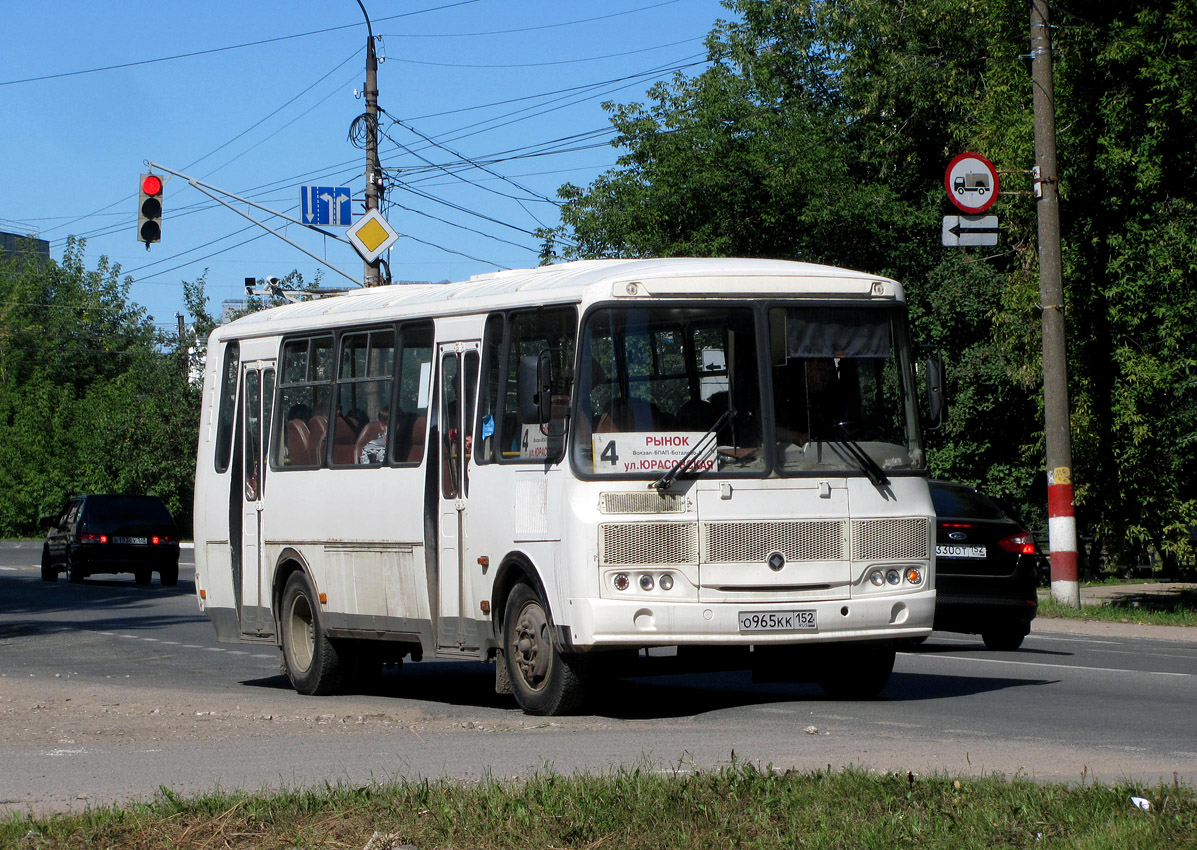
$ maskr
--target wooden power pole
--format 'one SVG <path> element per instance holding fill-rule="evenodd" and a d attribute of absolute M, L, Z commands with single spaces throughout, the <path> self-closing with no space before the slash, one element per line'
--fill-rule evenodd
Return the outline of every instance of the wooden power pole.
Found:
<path fill-rule="evenodd" d="M 1071 448 L 1059 210 L 1051 43 L 1047 0 L 1032 0 L 1030 22 L 1033 93 L 1034 134 L 1036 157 L 1035 188 L 1038 216 L 1038 247 L 1041 291 L 1045 426 L 1052 598 L 1065 606 L 1080 607 L 1077 545 Z"/>

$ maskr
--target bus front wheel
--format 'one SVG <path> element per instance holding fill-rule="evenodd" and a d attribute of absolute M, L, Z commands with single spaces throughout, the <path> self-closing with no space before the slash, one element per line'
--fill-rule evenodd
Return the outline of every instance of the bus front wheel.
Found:
<path fill-rule="evenodd" d="M 552 627 L 547 607 L 536 591 L 529 584 L 521 583 L 516 585 L 507 601 L 503 626 L 504 640 L 503 662 L 507 667 L 513 693 L 524 712 L 535 715 L 557 715 L 570 713 L 581 706 L 585 695 L 581 658 L 560 652 L 552 638 Z"/>
<path fill-rule="evenodd" d="M 323 631 L 318 612 L 318 601 L 304 572 L 295 572 L 287 579 L 282 596 L 280 627 L 284 663 L 288 677 L 296 691 L 305 695 L 326 695 L 335 692 L 341 683 L 341 664 L 336 648 Z"/>

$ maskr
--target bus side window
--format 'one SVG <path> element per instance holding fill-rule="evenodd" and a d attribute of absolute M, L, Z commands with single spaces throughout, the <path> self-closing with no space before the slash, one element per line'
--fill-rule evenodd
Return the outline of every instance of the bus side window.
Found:
<path fill-rule="evenodd" d="M 226 346 L 222 373 L 217 426 L 215 453 L 215 472 L 222 473 L 228 470 L 231 458 L 232 440 L 235 419 L 235 406 L 237 390 L 237 379 L 239 372 L 239 344 L 234 340 Z"/>
<path fill-rule="evenodd" d="M 398 356 L 396 408 L 391 411 L 392 428 L 395 432 L 393 446 L 393 461 L 401 464 L 421 462 L 424 458 L 427 427 L 427 411 L 431 389 L 433 355 L 431 326 L 422 324 L 401 327 Z"/>

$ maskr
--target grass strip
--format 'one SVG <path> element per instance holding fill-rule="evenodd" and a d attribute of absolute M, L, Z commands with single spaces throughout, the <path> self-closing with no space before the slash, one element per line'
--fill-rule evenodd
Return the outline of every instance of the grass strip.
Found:
<path fill-rule="evenodd" d="M 1197 627 L 1197 592 L 1186 590 L 1177 593 L 1159 594 L 1128 594 L 1117 599 L 1085 604 L 1079 609 L 1059 604 L 1048 595 L 1040 596 L 1036 617 L 1079 619 L 1093 621 L 1156 625 Z"/>
<path fill-rule="evenodd" d="M 665 774 L 647 769 L 621 770 L 608 775 L 538 775 L 523 781 L 410 781 L 365 787 L 338 786 L 247 796 L 217 793 L 185 799 L 164 789 L 155 800 L 123 808 L 98 808 L 79 814 L 38 817 L 15 815 L 0 825 L 0 846 L 7 848 L 242 848 L 391 850 L 404 846 L 482 850 L 549 848 L 656 850 L 707 848 L 917 848 L 921 850 L 985 848 L 1173 848 L 1197 846 L 1197 792 L 1181 782 L 1160 786 L 1043 784 L 1025 778 L 888 775 L 859 770 L 796 772 L 737 765 L 723 769 Z M 1149 811 L 1135 805 L 1131 797 L 1148 800 Z"/>

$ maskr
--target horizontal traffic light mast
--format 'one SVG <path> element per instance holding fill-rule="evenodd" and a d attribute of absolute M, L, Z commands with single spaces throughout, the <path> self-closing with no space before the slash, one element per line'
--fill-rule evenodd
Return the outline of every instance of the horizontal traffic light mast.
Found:
<path fill-rule="evenodd" d="M 351 242 L 345 237 L 306 223 L 290 216 L 156 163 L 146 162 L 151 172 L 155 169 L 183 179 L 191 186 L 325 266 L 358 285 L 363 285 L 360 280 L 292 241 L 286 236 L 233 205 L 226 198 L 244 204 L 351 246 Z M 139 221 L 138 240 L 148 243 L 160 241 L 161 227 L 163 181 L 156 175 L 150 173 L 142 175 L 140 188 L 141 202 L 139 209 Z M 147 202 L 157 199 L 157 216 L 145 216 Z M 147 188 L 152 189 L 155 181 L 158 187 L 157 195 L 146 195 Z M 155 211 L 151 204 L 150 212 Z M 149 234 L 153 238 L 145 238 Z"/>

